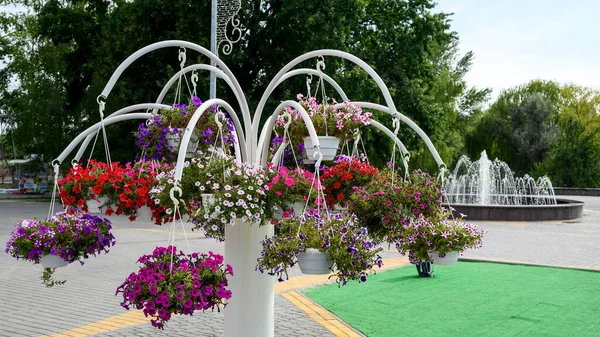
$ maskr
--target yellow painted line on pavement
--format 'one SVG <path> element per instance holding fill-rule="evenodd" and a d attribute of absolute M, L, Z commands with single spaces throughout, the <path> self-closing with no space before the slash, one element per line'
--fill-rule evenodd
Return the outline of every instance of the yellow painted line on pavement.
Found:
<path fill-rule="evenodd" d="M 328 274 L 326 275 L 305 275 L 292 277 L 284 282 L 280 282 L 275 284 L 275 293 L 281 293 L 307 287 L 319 285 L 328 283 L 334 281 L 334 279 L 329 277 L 333 274 Z M 388 259 L 384 259 L 382 268 L 374 270 L 377 271 L 381 271 L 392 268 L 400 266 L 408 263 L 408 258 L 392 258 Z"/>
<path fill-rule="evenodd" d="M 304 296 L 294 291 L 289 291 L 280 295 L 283 297 L 307 314 L 309 318 L 320 324 L 328 330 L 338 337 L 356 337 L 362 336 L 344 324 L 334 316 Z"/>
<path fill-rule="evenodd" d="M 66 331 L 49 335 L 39 336 L 42 337 L 85 337 L 105 332 L 114 331 L 122 328 L 139 325 L 148 322 L 148 318 L 140 311 L 134 310 L 136 311 L 131 311 L 96 322 Z"/>
<path fill-rule="evenodd" d="M 275 284 L 275 294 L 280 293 L 284 298 L 288 299 L 292 297 L 296 298 L 295 302 L 290 300 L 291 303 L 297 306 L 308 314 L 309 317 L 326 328 L 331 331 L 337 336 L 360 336 L 332 315 L 303 296 L 295 291 L 297 289 L 332 282 L 334 281 L 328 277 L 331 275 L 307 275 L 292 277 L 285 282 Z M 141 311 L 134 310 L 99 321 L 66 331 L 49 335 L 38 336 L 41 337 L 85 337 L 100 333 L 112 331 L 142 324 L 149 322 L 149 318 L 145 317 Z M 408 258 L 392 258 L 388 259 L 384 259 L 382 268 L 376 270 L 385 270 L 401 266 L 408 263 Z"/>

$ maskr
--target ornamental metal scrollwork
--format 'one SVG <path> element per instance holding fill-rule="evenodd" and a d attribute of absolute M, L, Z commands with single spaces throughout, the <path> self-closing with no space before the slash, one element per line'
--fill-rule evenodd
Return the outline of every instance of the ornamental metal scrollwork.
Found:
<path fill-rule="evenodd" d="M 216 26 L 217 49 L 221 48 L 221 43 L 224 43 L 222 49 L 222 50 L 225 55 L 229 55 L 232 50 L 232 45 L 240 40 L 242 36 L 242 31 L 240 27 L 240 21 L 237 17 L 239 11 L 241 7 L 241 0 L 218 0 L 217 3 L 217 28 Z M 227 34 L 227 27 L 230 22 L 233 28 L 230 35 Z"/>

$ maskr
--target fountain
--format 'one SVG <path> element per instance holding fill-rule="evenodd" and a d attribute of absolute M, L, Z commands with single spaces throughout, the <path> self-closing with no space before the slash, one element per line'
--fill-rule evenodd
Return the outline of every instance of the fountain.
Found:
<path fill-rule="evenodd" d="M 459 160 L 454 170 L 445 183 L 443 187 L 445 203 L 455 208 L 455 213 L 466 214 L 469 220 L 539 221 L 546 220 L 565 220 L 577 218 L 582 216 L 583 203 L 575 201 L 560 199 L 556 199 L 551 181 L 548 177 L 541 177 L 536 180 L 528 175 L 515 178 L 512 172 L 506 163 L 496 159 L 492 161 L 488 159 L 486 151 L 483 151 L 479 160 L 472 163 L 464 154 Z"/>

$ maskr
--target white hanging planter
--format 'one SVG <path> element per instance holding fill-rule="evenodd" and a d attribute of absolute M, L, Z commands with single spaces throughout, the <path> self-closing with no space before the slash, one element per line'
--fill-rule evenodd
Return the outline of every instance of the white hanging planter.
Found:
<path fill-rule="evenodd" d="M 297 255 L 298 262 L 302 273 L 309 275 L 325 275 L 331 273 L 331 269 L 333 262 L 329 260 L 326 253 L 321 252 L 317 249 L 311 248 L 307 248 L 306 252 L 302 252 Z"/>
<path fill-rule="evenodd" d="M 443 258 L 439 257 L 438 253 L 434 251 L 430 251 L 429 254 L 434 265 L 452 265 L 456 264 L 457 261 L 459 256 L 459 251 L 449 252 L 445 254 L 447 255 Z"/>
<path fill-rule="evenodd" d="M 64 267 L 68 265 L 68 262 L 63 259 L 59 256 L 55 255 L 45 255 L 41 257 L 39 261 L 43 268 L 55 268 Z"/>
<path fill-rule="evenodd" d="M 143 222 L 151 222 L 152 218 L 152 211 L 150 207 L 148 206 L 142 206 L 136 210 L 136 219 Z"/>
<path fill-rule="evenodd" d="M 320 150 L 323 156 L 323 161 L 332 161 L 336 156 L 340 140 L 336 137 L 328 136 L 318 136 L 319 141 L 320 145 Z M 314 163 L 315 161 L 314 156 L 314 145 L 310 136 L 303 139 L 307 158 L 304 162 L 305 163 L 309 162 Z"/>
<path fill-rule="evenodd" d="M 304 209 L 305 204 L 302 202 L 295 202 L 290 205 L 287 205 L 285 209 L 278 208 L 274 215 L 274 218 L 279 220 L 283 218 L 283 214 L 285 211 L 289 211 L 291 208 L 293 211 L 295 216 L 301 216 Z"/>
<path fill-rule="evenodd" d="M 166 135 L 167 145 L 172 148 L 173 152 L 177 151 L 179 149 L 182 135 L 181 132 L 176 134 L 170 128 L 170 132 Z M 186 158 L 190 158 L 193 157 L 199 146 L 199 141 L 197 135 L 193 132 L 186 151 Z"/>
<path fill-rule="evenodd" d="M 343 215 L 348 213 L 348 209 L 349 209 L 346 205 L 345 207 L 338 205 L 340 204 L 335 204 L 333 207 L 335 213 L 341 214 Z"/>
<path fill-rule="evenodd" d="M 105 205 L 107 201 L 107 197 L 104 196 L 99 198 L 99 202 L 98 200 L 91 199 L 85 202 L 88 209 L 88 213 L 93 214 L 102 214 L 103 212 L 102 213 L 101 207 Z"/>
<path fill-rule="evenodd" d="M 203 193 L 201 194 L 202 206 L 205 210 L 214 205 L 216 201 L 215 195 L 211 193 Z M 211 219 L 216 219 L 218 216 L 217 212 L 213 212 L 210 216 Z"/>

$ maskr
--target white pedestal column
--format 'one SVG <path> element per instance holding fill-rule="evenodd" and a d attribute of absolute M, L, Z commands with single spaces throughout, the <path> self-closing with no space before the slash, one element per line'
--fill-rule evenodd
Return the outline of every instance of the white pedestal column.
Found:
<path fill-rule="evenodd" d="M 256 224 L 251 224 L 238 219 L 235 226 L 227 226 L 225 230 L 225 262 L 233 267 L 234 275 L 230 279 L 228 288 L 232 291 L 232 297 L 224 310 L 225 320 L 225 337 L 274 337 L 274 277 L 267 274 L 262 274 L 255 270 L 256 264 L 262 250 L 261 240 L 272 235 L 273 227 L 269 225 L 260 227 Z"/>

